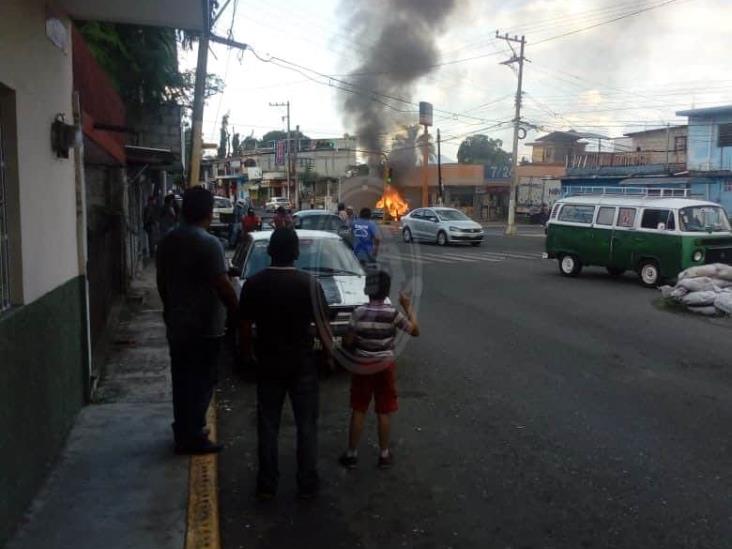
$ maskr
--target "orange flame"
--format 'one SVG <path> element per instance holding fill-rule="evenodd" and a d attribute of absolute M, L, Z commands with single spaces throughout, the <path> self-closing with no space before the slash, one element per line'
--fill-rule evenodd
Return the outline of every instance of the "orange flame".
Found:
<path fill-rule="evenodd" d="M 376 208 L 383 208 L 386 214 L 393 219 L 398 219 L 403 215 L 409 211 L 409 204 L 399 193 L 399 192 L 389 185 L 386 185 L 383 195 L 376 203 Z"/>

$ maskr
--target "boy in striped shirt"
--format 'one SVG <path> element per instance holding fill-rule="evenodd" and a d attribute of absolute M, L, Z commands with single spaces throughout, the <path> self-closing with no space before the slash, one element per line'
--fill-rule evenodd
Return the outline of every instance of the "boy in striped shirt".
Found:
<path fill-rule="evenodd" d="M 363 373 L 352 373 L 351 390 L 351 403 L 352 413 L 350 423 L 348 449 L 339 459 L 340 464 L 349 469 L 354 468 L 358 462 L 357 449 L 363 430 L 366 414 L 373 398 L 378 421 L 378 433 L 380 452 L 378 463 L 379 468 L 392 467 L 393 455 L 389 447 L 390 437 L 390 414 L 398 410 L 398 403 L 395 379 L 395 342 L 398 329 L 415 337 L 419 335 L 419 328 L 409 297 L 402 292 L 399 298 L 404 314 L 385 302 L 390 292 L 391 278 L 384 270 L 366 276 L 366 293 L 370 299 L 368 304 L 355 309 L 351 317 L 348 333 L 344 337 L 344 346 L 351 354 L 355 364 L 353 369 Z"/>

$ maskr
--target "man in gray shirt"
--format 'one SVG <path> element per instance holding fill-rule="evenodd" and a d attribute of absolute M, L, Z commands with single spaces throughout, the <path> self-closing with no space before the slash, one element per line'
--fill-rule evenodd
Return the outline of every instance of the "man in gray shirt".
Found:
<path fill-rule="evenodd" d="M 220 341 L 225 332 L 227 308 L 232 319 L 237 310 L 237 296 L 228 278 L 223 248 L 219 240 L 206 231 L 212 221 L 214 200 L 212 194 L 201 186 L 187 189 L 183 196 L 182 212 L 183 222 L 160 242 L 157 254 L 157 285 L 162 301 L 170 351 L 174 416 L 173 428 L 177 453 L 209 453 L 221 451 L 221 446 L 210 441 L 205 428 L 207 411 L 217 379 L 216 373 Z"/>

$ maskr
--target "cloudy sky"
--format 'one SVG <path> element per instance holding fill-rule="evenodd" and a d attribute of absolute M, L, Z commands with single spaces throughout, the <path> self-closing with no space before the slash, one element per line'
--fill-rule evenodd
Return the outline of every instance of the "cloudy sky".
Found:
<path fill-rule="evenodd" d="M 432 34 L 441 65 L 414 83 L 410 92 L 398 96 L 414 103 L 397 102 L 379 95 L 383 90 L 364 90 L 376 100 L 398 107 L 401 122 L 417 121 L 416 104 L 421 100 L 433 102 L 436 111 L 435 122 L 445 141 L 442 154 L 455 159 L 457 147 L 465 136 L 478 132 L 502 139 L 506 150 L 510 148 L 516 75 L 510 67 L 499 64 L 513 55 L 506 42 L 495 38 L 496 31 L 527 35 L 523 120 L 539 128 L 529 132 L 525 143 L 549 130 L 573 128 L 615 137 L 629 131 L 685 122 L 674 113 L 682 108 L 732 104 L 732 60 L 729 29 L 732 22 L 732 3 L 728 0 L 513 0 L 457 0 L 441 31 Z M 291 101 L 292 124 L 311 137 L 331 137 L 358 131 L 342 112 L 343 92 L 336 87 L 347 87 L 379 35 L 378 23 L 358 34 L 351 19 L 354 5 L 363 11 L 360 21 L 368 20 L 368 10 L 383 10 L 385 5 L 409 0 L 232 0 L 216 25 L 216 33 L 226 35 L 231 27 L 234 39 L 251 45 L 258 56 L 212 44 L 208 69 L 226 80 L 225 92 L 208 100 L 205 111 L 204 139 L 216 142 L 221 117 L 228 112 L 235 132 L 260 136 L 268 130 L 282 128 L 284 110 L 269 106 L 270 102 Z M 194 66 L 195 52 L 183 56 L 183 66 Z"/>

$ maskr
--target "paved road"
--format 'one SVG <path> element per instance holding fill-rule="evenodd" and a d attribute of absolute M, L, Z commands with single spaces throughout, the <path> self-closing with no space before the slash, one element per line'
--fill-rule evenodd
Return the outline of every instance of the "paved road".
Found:
<path fill-rule="evenodd" d="M 496 230 L 480 248 L 440 248 L 430 245 L 405 245 L 393 235 L 384 252 L 399 286 L 411 288 L 417 295 L 423 337 L 408 343 L 399 360 L 401 408 L 395 419 L 395 468 L 387 472 L 376 470 L 375 427 L 371 419 L 358 470 L 342 471 L 334 461 L 345 444 L 349 379 L 343 372 L 322 380 L 321 471 L 326 485 L 319 500 L 305 504 L 295 501 L 292 414 L 286 413 L 281 445 L 283 477 L 278 500 L 263 506 L 253 502 L 256 447 L 254 386 L 248 381 L 230 377 L 221 386 L 222 435 L 228 446 L 221 458 L 222 537 L 227 548 L 285 547 L 556 548 L 610 547 L 637 548 L 720 548 L 732 546 L 732 396 L 732 327 L 729 322 L 673 313 L 657 307 L 657 293 L 640 287 L 633 275 L 614 280 L 600 270 L 589 270 L 576 280 L 559 277 L 555 264 L 539 259 L 544 241 L 538 237 L 504 238 Z"/>

